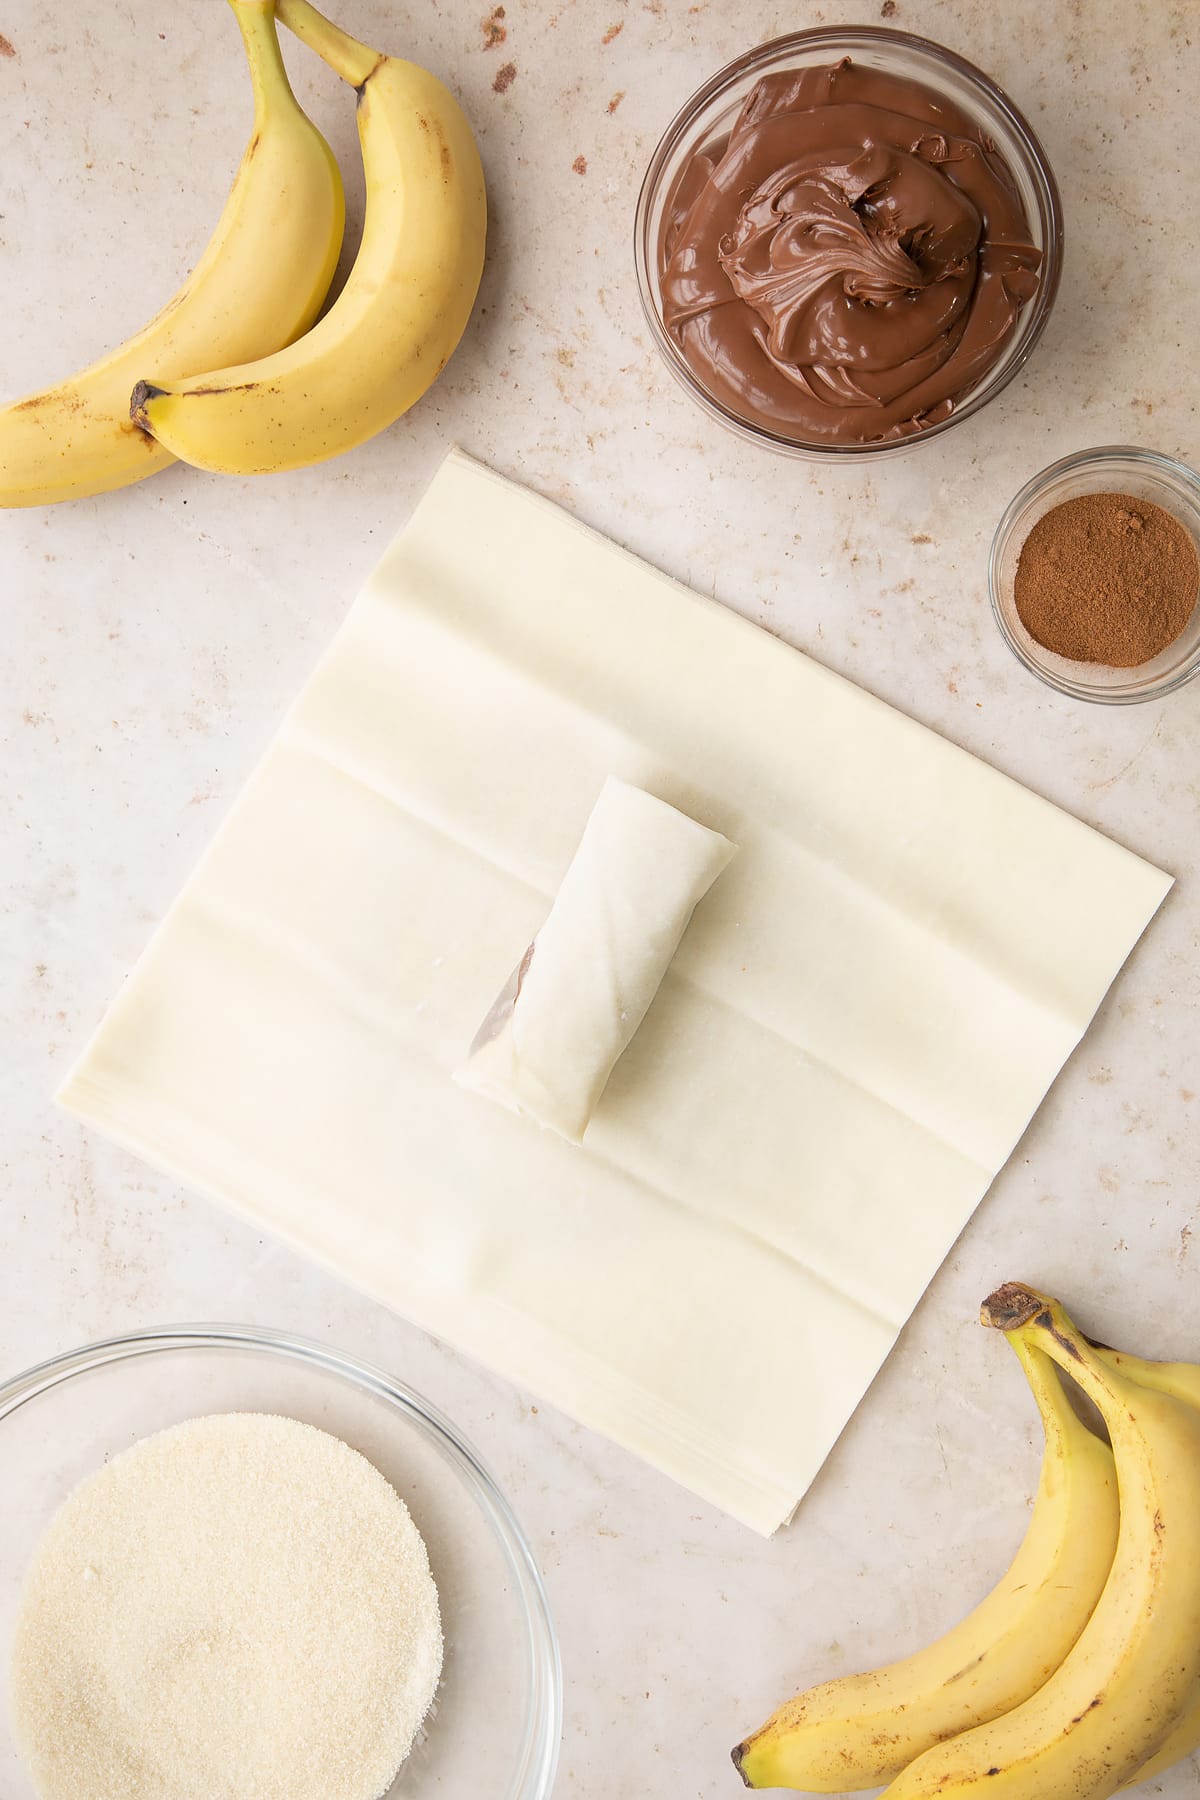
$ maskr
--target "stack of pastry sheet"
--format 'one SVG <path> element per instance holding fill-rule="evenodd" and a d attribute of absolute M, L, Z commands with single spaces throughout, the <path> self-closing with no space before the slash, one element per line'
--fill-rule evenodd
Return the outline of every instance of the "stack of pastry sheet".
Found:
<path fill-rule="evenodd" d="M 527 493 L 453 454 L 388 553 L 62 1092 L 64 1104 L 166 1170 L 228 1203 L 404 1313 L 766 1532 L 788 1517 L 855 1407 L 914 1304 L 999 1168 L 1169 885 L 1158 871 L 731 613 L 686 591 Z M 481 1020 L 545 918 L 607 776 L 644 789 L 736 843 L 739 852 L 704 898 L 578 1146 L 453 1083 Z"/>

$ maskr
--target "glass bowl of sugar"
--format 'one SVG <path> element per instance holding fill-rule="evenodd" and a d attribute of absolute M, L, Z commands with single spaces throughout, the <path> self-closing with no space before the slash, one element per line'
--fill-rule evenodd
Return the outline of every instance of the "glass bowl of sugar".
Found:
<path fill-rule="evenodd" d="M 0 1385 L 0 1455 L 7 1526 L 0 1544 L 0 1683 L 7 1689 L 22 1593 L 48 1524 L 79 1484 L 134 1444 L 187 1420 L 234 1413 L 272 1414 L 316 1427 L 362 1454 L 398 1493 L 425 1543 L 440 1605 L 445 1660 L 434 1702 L 415 1743 L 386 1792 L 386 1800 L 410 1800 L 436 1792 L 482 1800 L 548 1800 L 553 1784 L 561 1726 L 561 1673 L 553 1623 L 536 1561 L 509 1504 L 467 1442 L 425 1399 L 383 1371 L 325 1346 L 262 1328 L 200 1325 L 152 1329 L 71 1351 Z M 41 1800 L 12 1731 L 8 1707 L 0 1701 L 0 1792 L 6 1800 Z"/>

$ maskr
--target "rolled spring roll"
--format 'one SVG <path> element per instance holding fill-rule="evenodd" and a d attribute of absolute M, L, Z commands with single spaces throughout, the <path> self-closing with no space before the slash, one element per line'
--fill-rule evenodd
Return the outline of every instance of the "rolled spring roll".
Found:
<path fill-rule="evenodd" d="M 640 1026 L 699 900 L 736 852 L 729 840 L 641 789 L 610 776 L 601 791 L 549 915 L 481 1025 L 464 1065 L 454 1075 L 460 1084 L 576 1142 L 580 1141 L 616 1062 Z"/>

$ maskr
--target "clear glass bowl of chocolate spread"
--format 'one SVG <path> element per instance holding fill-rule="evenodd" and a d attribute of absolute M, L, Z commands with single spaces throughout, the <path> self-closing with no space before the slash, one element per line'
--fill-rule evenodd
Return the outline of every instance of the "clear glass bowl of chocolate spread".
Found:
<path fill-rule="evenodd" d="M 1023 367 L 1047 322 L 1059 282 L 1063 234 L 1058 186 L 1032 129 L 1000 89 L 970 63 L 930 41 L 882 27 L 807 30 L 764 44 L 720 71 L 680 110 L 653 155 L 638 201 L 634 246 L 642 302 L 658 349 L 691 396 L 738 434 L 795 457 L 831 461 L 897 455 L 979 412 Z"/>

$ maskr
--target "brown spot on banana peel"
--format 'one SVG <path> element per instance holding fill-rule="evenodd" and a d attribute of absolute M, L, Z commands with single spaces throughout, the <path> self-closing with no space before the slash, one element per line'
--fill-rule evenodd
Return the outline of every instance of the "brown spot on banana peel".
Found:
<path fill-rule="evenodd" d="M 267 385 L 260 381 L 249 381 L 236 384 L 217 384 L 188 388 L 183 397 L 191 398 L 227 394 L 252 392 Z M 157 390 L 161 393 L 165 390 Z"/>
<path fill-rule="evenodd" d="M 130 405 L 130 417 L 143 433 L 152 436 L 153 428 L 145 413 L 146 405 L 157 397 L 170 396 L 170 391 L 141 380 L 133 388 Z M 184 397 L 191 398 L 228 394 L 252 392 L 266 385 L 258 380 L 235 384 L 215 384 L 187 389 Z"/>
<path fill-rule="evenodd" d="M 1076 1343 L 1062 1334 L 1055 1326 L 1048 1310 L 1043 1310 L 1033 1322 L 1044 1331 L 1074 1360 L 1083 1361 L 1083 1355 Z"/>
<path fill-rule="evenodd" d="M 753 1784 L 743 1768 L 743 1758 L 749 1747 L 748 1742 L 743 1742 L 735 1746 L 731 1753 L 731 1759 L 735 1768 L 738 1772 L 747 1788 L 752 1788 Z"/>
<path fill-rule="evenodd" d="M 386 54 L 381 54 L 364 79 L 355 87 L 356 99 L 356 104 L 361 105 L 365 95 L 365 91 L 373 76 L 390 60 Z"/>
<path fill-rule="evenodd" d="M 453 155 L 449 144 L 439 125 L 430 121 L 425 115 L 417 113 L 416 122 L 423 133 L 438 140 L 439 157 L 444 179 L 448 184 L 453 168 Z"/>
<path fill-rule="evenodd" d="M 51 393 L 38 393 L 12 403 L 6 410 L 16 413 L 47 408 L 55 412 L 86 413 L 88 409 L 86 403 L 79 394 L 68 391 Z"/>
<path fill-rule="evenodd" d="M 985 1652 L 981 1653 L 947 1679 L 943 1685 L 948 1687 L 970 1675 L 979 1665 L 983 1661 Z"/>

